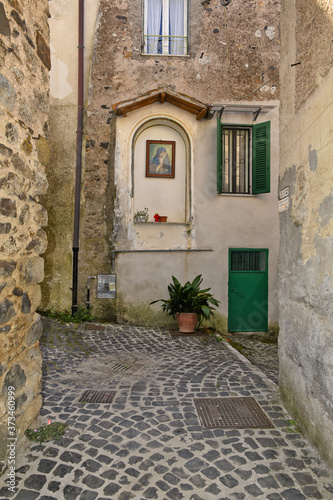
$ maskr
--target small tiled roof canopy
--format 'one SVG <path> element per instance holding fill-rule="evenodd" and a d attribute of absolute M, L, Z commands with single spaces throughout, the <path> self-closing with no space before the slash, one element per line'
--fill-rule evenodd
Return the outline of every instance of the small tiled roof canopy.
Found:
<path fill-rule="evenodd" d="M 209 116 L 210 107 L 203 103 L 195 99 L 179 93 L 173 92 L 167 89 L 156 89 L 130 100 L 119 102 L 111 106 L 116 115 L 121 115 L 126 117 L 127 113 L 156 102 L 163 103 L 167 102 L 196 115 L 196 119 L 200 120 Z"/>

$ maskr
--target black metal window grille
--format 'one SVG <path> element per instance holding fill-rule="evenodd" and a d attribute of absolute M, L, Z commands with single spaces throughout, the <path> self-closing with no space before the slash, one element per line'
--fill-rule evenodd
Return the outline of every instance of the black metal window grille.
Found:
<path fill-rule="evenodd" d="M 229 128 L 223 127 L 223 134 L 222 138 L 223 142 L 223 180 L 222 188 L 224 193 L 229 193 L 250 194 L 251 185 L 250 166 L 250 128 Z"/>
<path fill-rule="evenodd" d="M 253 271 L 257 272 L 266 271 L 266 252 L 258 250 L 236 250 L 231 252 L 231 271 L 245 271 L 243 272 Z"/>
<path fill-rule="evenodd" d="M 188 41 L 187 36 L 176 36 L 164 35 L 160 34 L 158 35 L 148 34 L 144 36 L 145 40 L 146 52 L 148 54 L 156 54 L 161 55 L 165 54 L 172 55 L 186 55 L 188 51 L 187 45 Z"/>

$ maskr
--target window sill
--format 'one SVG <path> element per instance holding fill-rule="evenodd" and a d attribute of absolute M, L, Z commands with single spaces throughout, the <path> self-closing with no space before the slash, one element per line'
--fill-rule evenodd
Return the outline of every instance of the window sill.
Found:
<path fill-rule="evenodd" d="M 235 197 L 237 198 L 241 197 L 250 198 L 255 198 L 256 196 L 255 194 L 231 193 L 219 193 L 218 196 L 223 197 Z"/>
<path fill-rule="evenodd" d="M 153 54 L 141 52 L 141 55 L 147 57 L 155 57 L 178 58 L 190 58 L 192 57 L 188 54 L 181 55 L 173 54 Z"/>
<path fill-rule="evenodd" d="M 164 222 L 151 222 L 149 221 L 145 222 L 133 221 L 133 224 L 136 225 L 152 225 L 157 226 L 174 225 L 183 226 L 187 226 L 191 223 L 187 222 L 168 222 L 170 221 Z"/>

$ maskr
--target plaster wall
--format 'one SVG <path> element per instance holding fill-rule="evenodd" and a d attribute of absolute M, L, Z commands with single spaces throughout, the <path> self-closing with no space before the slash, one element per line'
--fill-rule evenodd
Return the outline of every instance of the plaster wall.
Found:
<path fill-rule="evenodd" d="M 122 190 L 126 210 L 131 214 L 137 200 L 128 201 L 132 184 L 123 182 L 122 176 L 116 177 L 121 186 L 116 187 L 115 176 L 118 168 L 124 168 L 124 148 L 119 156 L 119 144 L 116 140 L 117 119 L 113 114 L 111 106 L 120 101 L 130 99 L 160 86 L 191 96 L 207 104 L 231 103 L 234 98 L 249 94 L 248 101 L 259 103 L 278 100 L 279 91 L 276 77 L 279 57 L 279 24 L 280 2 L 269 3 L 234 0 L 226 10 L 218 0 L 203 2 L 196 0 L 189 1 L 189 55 L 182 57 L 161 57 L 142 54 L 143 0 L 90 0 L 86 8 L 86 89 L 88 99 L 85 111 L 85 133 L 84 172 L 82 180 L 79 267 L 79 303 L 85 304 L 87 277 L 110 273 L 112 269 L 112 250 L 116 244 L 121 247 L 132 227 L 118 231 L 118 199 Z M 43 285 L 43 308 L 69 309 L 71 301 L 71 275 L 72 219 L 74 172 L 74 157 L 76 133 L 75 122 L 75 75 L 77 47 L 74 20 L 76 16 L 74 3 L 67 0 L 52 0 L 50 25 L 52 55 L 55 61 L 54 71 L 51 75 L 51 149 L 53 182 L 50 190 L 49 207 L 61 207 L 58 217 L 55 211 L 50 215 L 49 236 L 50 243 L 46 261 L 46 279 Z M 168 226 L 168 236 L 178 245 L 193 245 L 192 227 Z M 96 316 L 115 319 L 114 303 L 110 301 L 96 301 L 94 284 L 90 293 Z M 216 163 L 209 145 L 202 139 L 202 149 L 211 159 L 209 165 L 203 154 L 199 161 L 210 170 L 212 178 L 210 182 L 216 196 Z M 151 228 L 146 227 L 136 232 L 135 246 L 148 239 Z M 194 202 L 186 184 L 185 219 L 189 218 L 189 211 Z M 192 122 L 187 113 L 183 116 L 168 111 L 177 121 L 180 117 L 183 123 Z M 196 123 L 196 139 L 205 138 L 206 130 Z M 203 196 L 206 205 L 206 195 L 196 193 L 198 203 Z M 196 155 L 196 148 L 191 144 L 190 153 Z M 157 236 L 158 244 L 168 239 Z M 188 168 L 193 168 L 193 156 Z M 207 200 L 214 196 L 208 193 Z"/>
<path fill-rule="evenodd" d="M 282 21 L 281 97 L 282 101 L 280 130 L 281 144 L 280 188 L 290 187 L 290 210 L 280 214 L 281 240 L 279 274 L 280 327 L 279 346 L 280 368 L 280 385 L 283 396 L 290 409 L 294 411 L 300 423 L 327 460 L 333 464 L 333 355 L 332 325 L 333 315 L 332 297 L 333 293 L 333 265 L 331 256 L 333 244 L 333 181 L 332 168 L 333 150 L 332 133 L 333 129 L 332 96 L 333 81 L 332 50 L 323 39 L 333 30 L 333 11 L 326 2 L 312 1 L 307 7 L 315 22 L 311 27 L 306 20 L 308 16 L 299 2 L 288 2 L 288 8 L 283 10 Z M 299 87 L 301 79 L 307 82 L 301 93 Z M 291 67 L 292 60 L 302 62 L 296 67 Z M 306 49 L 311 42 L 312 50 L 304 56 Z"/>
<path fill-rule="evenodd" d="M 50 3 L 50 48 L 52 67 L 50 73 L 50 106 L 49 113 L 50 135 L 50 161 L 47 171 L 50 186 L 48 193 L 43 202 L 49 213 L 49 223 L 47 231 L 49 243 L 48 251 L 45 257 L 45 277 L 42 287 L 42 300 L 41 309 L 69 310 L 71 303 L 74 193 L 76 153 L 78 66 L 78 3 L 71 0 L 55 0 Z M 98 1 L 94 0 L 85 0 L 84 5 L 85 12 L 84 35 L 84 72 L 85 106 L 88 98 L 89 78 L 97 16 Z M 83 172 L 84 170 L 84 155 L 83 157 Z"/>
<path fill-rule="evenodd" d="M 169 104 L 158 104 L 130 113 L 126 118 L 118 117 L 116 128 L 116 163 L 115 184 L 117 188 L 115 207 L 117 215 L 113 236 L 115 243 L 115 269 L 118 285 L 118 320 L 148 323 L 171 324 L 160 312 L 159 306 L 149 307 L 149 302 L 157 298 L 167 297 L 167 286 L 173 274 L 182 282 L 203 274 L 204 285 L 212 287 L 212 292 L 221 302 L 214 325 L 225 330 L 228 311 L 228 248 L 269 248 L 269 322 L 271 327 L 276 326 L 278 321 L 277 286 L 277 271 L 279 232 L 277 201 L 278 165 L 278 102 L 276 109 L 262 115 L 258 121 L 270 120 L 272 129 L 271 160 L 271 176 L 272 184 L 270 193 L 256 196 L 242 196 L 218 195 L 216 184 L 216 118 L 209 121 L 198 121 L 188 113 Z M 132 156 L 133 138 L 137 129 L 144 123 L 153 124 L 162 118 L 183 126 L 184 133 L 188 138 L 188 148 L 189 168 L 186 181 L 190 186 L 189 218 L 183 223 L 175 223 L 172 218 L 173 197 L 170 201 L 170 218 L 167 223 L 152 223 L 155 210 L 150 211 L 150 221 L 146 223 L 134 223 L 133 218 L 135 209 L 131 186 L 133 173 Z M 252 113 L 225 113 L 223 123 L 252 124 Z M 134 165 L 134 169 L 145 170 L 145 163 Z M 150 200 L 150 190 L 146 187 L 145 194 L 148 205 Z"/>

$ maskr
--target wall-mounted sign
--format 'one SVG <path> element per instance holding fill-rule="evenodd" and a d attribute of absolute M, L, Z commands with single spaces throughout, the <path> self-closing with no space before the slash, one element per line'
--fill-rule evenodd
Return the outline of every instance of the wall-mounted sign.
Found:
<path fill-rule="evenodd" d="M 281 213 L 287 211 L 288 211 L 289 207 L 289 196 L 288 196 L 284 198 L 280 200 L 279 199 L 278 206 L 278 212 Z"/>
<path fill-rule="evenodd" d="M 97 298 L 106 298 L 108 299 L 117 297 L 116 296 L 116 275 L 112 274 L 110 275 L 98 275 L 97 286 Z"/>
<path fill-rule="evenodd" d="M 288 197 L 289 195 L 289 186 L 286 187 L 280 190 L 279 195 L 279 199 L 282 200 L 284 198 Z"/>
<path fill-rule="evenodd" d="M 289 191 L 289 186 L 286 186 L 286 187 L 280 190 L 279 193 L 278 212 L 280 213 L 288 211 L 289 207 L 289 195 L 290 189 Z"/>

